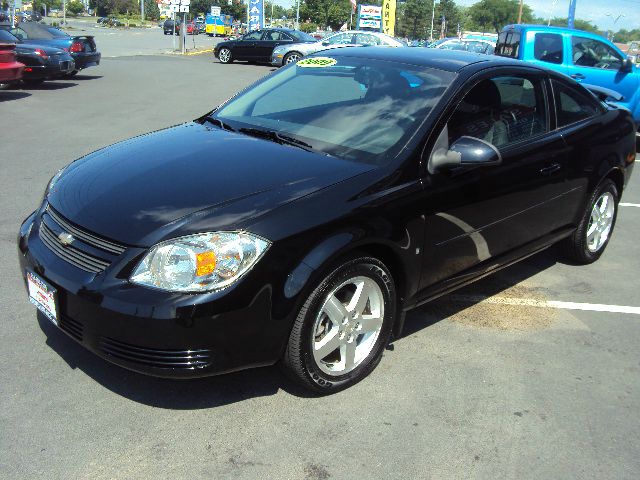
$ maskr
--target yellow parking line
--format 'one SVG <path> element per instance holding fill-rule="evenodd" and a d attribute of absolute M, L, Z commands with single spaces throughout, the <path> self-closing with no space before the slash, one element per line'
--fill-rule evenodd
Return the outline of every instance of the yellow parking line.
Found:
<path fill-rule="evenodd" d="M 192 52 L 188 52 L 185 54 L 189 56 L 193 55 L 196 55 L 213 52 L 215 50 L 213 49 L 205 49 L 207 50 L 203 50 Z"/>

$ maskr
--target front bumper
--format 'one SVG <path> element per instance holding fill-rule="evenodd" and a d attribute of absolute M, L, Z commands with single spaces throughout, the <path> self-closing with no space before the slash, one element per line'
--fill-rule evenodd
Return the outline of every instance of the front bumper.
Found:
<path fill-rule="evenodd" d="M 280 67 L 283 65 L 284 54 L 279 54 L 273 53 L 271 59 L 271 65 L 275 66 Z"/>
<path fill-rule="evenodd" d="M 126 266 L 137 263 L 145 250 L 133 247 L 129 248 L 103 272 L 95 274 L 84 271 L 62 259 L 43 242 L 41 230 L 45 209 L 41 208 L 22 223 L 18 240 L 20 267 L 26 282 L 26 270 L 33 271 L 56 289 L 58 308 L 58 326 L 64 332 L 89 350 L 108 361 L 134 371 L 160 377 L 189 378 L 206 376 L 275 363 L 281 354 L 282 339 L 275 335 L 270 321 L 271 303 L 271 290 L 267 288 L 258 289 L 254 295 L 217 292 L 205 294 L 182 294 L 159 291 L 131 284 L 127 279 Z"/>

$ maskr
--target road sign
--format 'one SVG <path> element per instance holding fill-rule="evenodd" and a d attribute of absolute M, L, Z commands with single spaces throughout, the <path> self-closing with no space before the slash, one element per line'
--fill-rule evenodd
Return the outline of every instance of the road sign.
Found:
<path fill-rule="evenodd" d="M 189 11 L 189 6 L 185 5 L 181 5 L 179 11 L 182 13 L 188 13 Z"/>
<path fill-rule="evenodd" d="M 221 7 L 217 6 L 211 6 L 211 16 L 216 17 L 220 17 L 221 13 Z"/>

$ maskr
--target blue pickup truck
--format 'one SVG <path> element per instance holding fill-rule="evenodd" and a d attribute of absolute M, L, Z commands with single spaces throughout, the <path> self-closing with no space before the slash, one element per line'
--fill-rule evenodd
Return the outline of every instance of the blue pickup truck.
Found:
<path fill-rule="evenodd" d="M 500 33 L 496 47 L 495 54 L 534 63 L 565 74 L 587 86 L 600 87 L 598 94 L 607 93 L 610 101 L 631 111 L 637 125 L 640 125 L 640 72 L 630 59 L 608 40 L 596 34 L 573 29 L 535 25 L 508 25 Z"/>

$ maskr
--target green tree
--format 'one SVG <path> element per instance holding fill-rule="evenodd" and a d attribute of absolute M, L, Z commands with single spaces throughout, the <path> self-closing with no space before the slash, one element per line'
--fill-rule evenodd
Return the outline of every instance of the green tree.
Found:
<path fill-rule="evenodd" d="M 73 15 L 77 15 L 83 12 L 84 12 L 85 8 L 83 3 L 78 0 L 73 0 L 68 3 L 66 8 L 69 13 Z"/>
<path fill-rule="evenodd" d="M 595 33 L 601 33 L 600 29 L 589 21 L 579 19 L 575 19 L 574 23 L 575 29 L 587 31 Z M 553 26 L 567 27 L 568 23 L 567 18 L 556 17 L 551 19 L 550 25 Z M 543 20 L 539 23 L 547 24 L 547 21 Z"/>
<path fill-rule="evenodd" d="M 492 29 L 498 34 L 505 25 L 516 23 L 518 19 L 519 4 L 518 0 L 482 0 L 470 7 L 469 10 L 470 17 L 479 29 L 486 31 Z M 534 19 L 531 8 L 524 3 L 522 14 L 522 23 L 531 23 Z"/>
<path fill-rule="evenodd" d="M 154 0 L 144 0 L 145 20 L 158 20 L 160 17 L 160 11 L 157 2 Z"/>
<path fill-rule="evenodd" d="M 435 23 L 434 28 L 434 37 L 439 37 L 441 26 L 442 18 L 444 15 L 446 28 L 445 33 L 445 37 L 454 36 L 457 34 L 457 28 L 459 23 L 461 23 L 462 17 L 459 9 L 454 1 L 455 0 L 440 0 L 436 7 L 436 13 L 434 23 Z"/>
<path fill-rule="evenodd" d="M 300 6 L 300 21 L 308 19 L 322 27 L 330 26 L 334 30 L 338 29 L 350 19 L 351 5 L 349 0 L 304 0 Z"/>
<path fill-rule="evenodd" d="M 430 31 L 432 8 L 433 4 L 432 1 L 412 0 L 408 0 L 402 5 L 397 5 L 400 7 L 397 13 L 396 32 L 398 36 L 414 39 L 428 38 Z M 437 20 L 434 23 L 434 32 L 437 32 Z"/>

